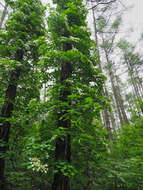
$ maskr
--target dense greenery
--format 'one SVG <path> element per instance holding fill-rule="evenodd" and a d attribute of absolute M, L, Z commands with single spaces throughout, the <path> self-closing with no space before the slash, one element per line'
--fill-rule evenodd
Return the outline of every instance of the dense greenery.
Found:
<path fill-rule="evenodd" d="M 113 94 L 117 104 L 116 106 L 111 100 L 112 96 L 105 87 L 106 78 L 101 72 L 101 64 L 98 41 L 96 38 L 96 43 L 92 40 L 90 31 L 87 27 L 86 19 L 88 12 L 84 5 L 82 0 L 52 0 L 56 7 L 51 9 L 49 5 L 43 6 L 40 0 L 10 0 L 5 2 L 10 8 L 10 13 L 4 27 L 0 32 L 0 147 L 0 189 L 7 190 L 93 190 L 142 190 L 143 186 L 142 177 L 143 179 L 143 131 L 142 108 L 142 96 L 141 92 L 137 87 L 142 84 L 134 81 L 135 77 L 139 80 L 137 77 L 136 66 L 141 65 L 142 61 L 139 54 L 132 52 L 133 47 L 125 41 L 121 41 L 117 44 L 123 52 L 124 63 L 130 67 L 128 71 L 131 82 L 136 91 L 135 96 L 131 95 L 126 95 L 127 101 L 133 99 L 126 110 L 121 97 L 121 90 L 117 78 L 113 73 L 113 65 L 111 59 L 114 47 L 114 33 L 106 38 L 102 35 L 102 43 L 101 48 L 105 51 L 107 64 L 105 68 L 109 71 L 113 90 Z M 126 123 L 124 119 L 119 128 L 112 121 L 112 127 L 109 125 L 114 115 L 116 108 L 122 116 L 125 112 L 132 117 L 128 118 Z M 120 21 L 120 16 L 112 23 L 112 27 L 109 30 L 116 33 L 118 29 Z M 106 28 L 105 23 L 100 16 L 98 27 L 101 26 L 99 30 Z M 48 17 L 44 14 L 47 9 Z"/>

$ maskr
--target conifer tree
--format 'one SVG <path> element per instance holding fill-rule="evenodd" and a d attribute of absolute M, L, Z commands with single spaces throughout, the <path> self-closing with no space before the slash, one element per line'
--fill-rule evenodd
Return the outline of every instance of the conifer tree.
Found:
<path fill-rule="evenodd" d="M 142 100 L 142 83 L 138 82 L 140 80 L 138 68 L 140 68 L 142 64 L 142 60 L 139 54 L 134 52 L 135 50 L 135 46 L 132 45 L 132 44 L 125 40 L 122 40 L 118 43 L 118 47 L 122 50 L 123 54 L 123 61 L 127 68 L 129 77 L 133 88 L 134 94 L 138 102 L 141 112 L 142 113 L 143 113 Z"/>

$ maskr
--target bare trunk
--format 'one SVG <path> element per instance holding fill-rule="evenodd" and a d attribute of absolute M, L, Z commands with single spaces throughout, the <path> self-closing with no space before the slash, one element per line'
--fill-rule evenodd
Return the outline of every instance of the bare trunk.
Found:
<path fill-rule="evenodd" d="M 108 132 L 108 136 L 110 140 L 112 140 L 111 127 L 109 116 L 108 112 L 105 108 L 102 112 L 103 122 L 104 120 L 105 128 L 106 128 Z M 93 20 L 94 30 L 95 36 L 95 40 L 97 47 L 97 52 L 99 59 L 99 66 L 101 73 L 102 71 L 100 56 L 99 50 L 98 39 L 97 33 L 96 20 L 94 10 L 95 9 L 92 9 Z M 106 86 L 104 85 L 102 92 L 103 90 L 103 95 L 105 98 L 107 91 Z M 93 4 L 91 0 L 91 6 L 93 7 Z"/>
<path fill-rule="evenodd" d="M 141 81 L 138 81 L 137 86 L 138 86 L 138 90 L 140 95 L 140 98 L 143 94 L 143 85 Z M 135 74 L 138 79 L 140 79 L 138 70 L 137 69 L 136 67 L 135 70 Z"/>
<path fill-rule="evenodd" d="M 121 91 L 120 87 L 117 80 L 117 76 L 115 76 L 117 85 L 116 87 L 117 91 L 117 94 L 120 106 L 123 119 L 126 124 L 129 124 L 129 121 L 126 114 L 124 106 L 124 102 L 122 98 Z"/>
<path fill-rule="evenodd" d="M 119 117 L 120 123 L 122 126 L 125 123 L 129 123 L 128 119 L 125 112 L 122 98 L 120 92 L 120 87 L 116 85 L 115 84 L 115 80 L 114 82 L 115 77 L 113 73 L 111 61 L 110 63 L 108 56 L 108 51 L 107 53 L 106 49 L 104 49 L 105 54 L 107 63 L 109 66 L 108 70 L 110 78 L 111 83 L 114 96 L 116 104 Z M 111 67 L 110 65 L 111 63 Z"/>
<path fill-rule="evenodd" d="M 110 112 L 108 110 L 104 109 L 103 113 L 104 112 L 105 121 L 105 125 L 108 132 L 108 136 L 109 140 L 113 140 L 112 131 L 110 120 Z M 104 88 L 106 90 L 103 90 L 104 94 L 103 92 L 104 96 L 105 97 L 109 97 L 108 91 L 107 90 L 105 85 Z"/>
<path fill-rule="evenodd" d="M 120 122 L 120 123 L 122 126 L 124 122 L 123 121 L 122 114 L 121 113 L 120 104 L 118 100 L 117 92 L 115 84 L 114 79 L 113 73 L 110 67 L 109 68 L 108 70 L 110 79 L 113 92 L 116 104 L 117 109 Z M 107 63 L 109 66 L 110 63 L 108 57 L 107 51 L 104 49 L 105 54 Z"/>
<path fill-rule="evenodd" d="M 115 133 L 117 129 L 117 128 L 114 115 L 112 108 L 110 111 L 110 115 L 112 126 L 113 131 L 114 130 Z"/>
<path fill-rule="evenodd" d="M 113 92 L 116 104 L 117 109 L 120 122 L 121 125 L 125 124 L 124 123 L 124 122 L 121 111 L 120 104 L 118 100 L 117 92 L 116 89 L 113 79 L 111 79 L 112 87 Z"/>
<path fill-rule="evenodd" d="M 7 14 L 8 5 L 6 4 L 2 13 L 1 19 L 0 22 L 0 31 L 2 28 L 2 26 L 5 18 Z"/>
<path fill-rule="evenodd" d="M 141 104 L 140 105 L 140 101 L 142 101 L 139 91 L 137 84 L 136 84 L 132 69 L 131 64 L 130 66 L 130 62 L 127 61 L 127 64 L 131 79 L 132 84 L 134 91 L 135 95 L 138 100 L 142 114 L 143 114 L 143 108 Z"/>

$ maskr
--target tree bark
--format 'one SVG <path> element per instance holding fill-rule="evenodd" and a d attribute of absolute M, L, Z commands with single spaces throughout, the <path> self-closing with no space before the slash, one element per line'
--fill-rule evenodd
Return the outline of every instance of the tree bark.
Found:
<path fill-rule="evenodd" d="M 143 92 L 143 85 L 141 81 L 140 80 L 137 84 L 139 91 L 140 96 L 142 96 Z M 135 66 L 135 74 L 138 79 L 140 79 L 139 74 L 139 72 L 137 68 Z"/>
<path fill-rule="evenodd" d="M 58 164 L 58 162 L 62 161 L 68 164 L 71 162 L 71 149 L 70 134 L 66 134 L 65 136 L 60 137 L 56 139 L 56 143 L 55 158 L 57 162 Z M 72 72 L 72 68 L 71 63 L 62 63 L 61 68 L 61 77 L 60 81 L 62 86 L 64 86 L 60 93 L 60 97 L 59 98 L 60 102 L 68 102 L 69 106 L 70 104 L 68 97 L 71 93 L 70 86 L 68 82 L 67 81 L 68 78 L 71 77 Z M 54 180 L 52 186 L 52 190 L 70 190 L 70 178 L 62 173 L 60 169 L 58 169 L 58 171 L 54 176 Z M 70 118 L 66 118 L 66 116 L 68 113 L 68 107 L 64 107 L 64 109 L 61 105 L 60 110 L 60 112 L 58 116 L 58 127 L 62 127 L 66 129 L 68 133 L 71 123 Z M 65 46 L 64 51 L 66 51 L 72 49 L 71 45 L 67 44 L 66 43 L 66 48 Z"/>
<path fill-rule="evenodd" d="M 8 149 L 8 145 L 10 130 L 10 125 L 11 127 L 10 121 L 7 120 L 10 119 L 12 115 L 12 112 L 14 108 L 14 103 L 16 96 L 16 92 L 18 84 L 18 82 L 20 75 L 20 68 L 16 68 L 15 71 L 11 71 L 10 78 L 9 80 L 7 89 L 5 95 L 5 100 L 1 110 L 0 117 L 0 124 L 1 122 L 0 129 L 0 143 L 2 143 L 0 147 L 0 189 L 5 190 L 7 189 L 6 185 L 5 176 L 5 154 Z M 23 57 L 23 53 L 21 52 L 18 53 L 17 61 L 20 61 Z"/>
<path fill-rule="evenodd" d="M 107 129 L 108 133 L 108 137 L 111 141 L 113 139 L 112 137 L 111 130 L 111 126 L 108 112 L 105 108 L 102 112 L 102 115 L 105 127 Z M 95 41 L 97 46 L 97 52 L 99 59 L 99 68 L 102 73 L 102 69 L 100 57 L 99 46 L 97 33 L 96 20 L 94 10 L 92 7 L 93 22 L 94 28 L 95 37 Z M 108 93 L 105 84 L 102 91 L 103 91 L 103 95 L 105 98 L 106 94 L 107 93 Z M 93 4 L 91 0 L 91 5 L 93 8 Z"/>
<path fill-rule="evenodd" d="M 9 4 L 5 4 L 4 9 L 2 13 L 2 14 L 0 22 L 0 31 L 2 28 L 2 26 L 7 13 L 8 5 Z"/>
<path fill-rule="evenodd" d="M 117 129 L 117 128 L 116 124 L 113 110 L 111 108 L 110 112 L 110 116 L 112 125 L 112 129 L 113 129 L 115 133 Z"/>
<path fill-rule="evenodd" d="M 129 61 L 127 59 L 126 61 L 129 73 L 131 78 L 131 82 L 134 90 L 134 93 L 136 97 L 138 100 L 140 107 L 141 112 L 143 115 L 143 108 L 141 104 L 140 105 L 140 101 L 142 101 L 139 91 L 138 87 L 135 81 L 135 76 L 134 78 L 132 67 Z"/>
<path fill-rule="evenodd" d="M 110 62 L 108 57 L 108 53 L 104 47 L 104 50 L 107 63 L 109 66 L 108 70 L 110 79 L 113 92 L 116 104 L 119 117 L 120 123 L 122 126 L 125 122 L 126 123 L 128 124 L 129 122 L 125 112 L 122 98 L 120 92 L 119 86 L 115 85 L 115 80 L 114 82 L 115 77 L 112 70 L 112 65 L 110 66 L 111 63 Z"/>
<path fill-rule="evenodd" d="M 129 124 L 129 121 L 126 114 L 124 107 L 124 102 L 122 98 L 121 91 L 120 87 L 117 80 L 117 76 L 115 76 L 116 81 L 117 85 L 116 87 L 118 99 L 120 106 L 123 119 L 126 124 Z"/>

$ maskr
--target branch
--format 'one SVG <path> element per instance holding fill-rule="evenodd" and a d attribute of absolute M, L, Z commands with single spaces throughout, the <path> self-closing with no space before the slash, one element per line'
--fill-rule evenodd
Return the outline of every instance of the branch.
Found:
<path fill-rule="evenodd" d="M 123 3 L 119 0 L 119 3 L 126 9 L 128 9 Z"/>
<path fill-rule="evenodd" d="M 112 0 L 108 2 L 100 2 L 98 3 L 94 6 L 88 9 L 88 10 L 95 9 L 97 6 L 103 4 L 101 5 L 106 5 L 112 3 L 113 3 L 117 0 Z M 92 0 L 92 2 L 93 2 L 93 1 Z"/>
<path fill-rule="evenodd" d="M 0 1 L 0 5 L 3 7 L 6 7 L 1 3 Z"/>

